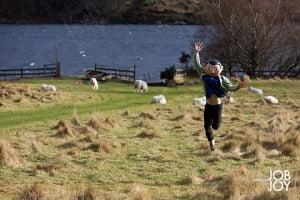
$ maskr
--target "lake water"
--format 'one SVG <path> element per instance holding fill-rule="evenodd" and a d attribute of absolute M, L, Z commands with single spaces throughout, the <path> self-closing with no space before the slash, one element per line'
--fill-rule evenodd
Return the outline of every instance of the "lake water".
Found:
<path fill-rule="evenodd" d="M 58 59 L 61 63 L 61 72 L 62 76 L 72 76 L 83 75 L 83 69 L 93 69 L 95 63 L 108 65 L 120 69 L 129 69 L 136 65 L 138 79 L 151 80 L 159 79 L 160 73 L 167 67 L 174 65 L 178 67 L 180 66 L 179 58 L 182 52 L 192 55 L 192 44 L 195 40 L 195 35 L 200 31 L 200 26 L 188 25 L 12 25 L 0 24 L 0 44 L 1 48 L 0 59 L 0 69 L 5 69 L 27 67 L 41 67 L 45 64 L 50 64 L 55 63 L 56 57 L 55 45 L 58 40 Z"/>

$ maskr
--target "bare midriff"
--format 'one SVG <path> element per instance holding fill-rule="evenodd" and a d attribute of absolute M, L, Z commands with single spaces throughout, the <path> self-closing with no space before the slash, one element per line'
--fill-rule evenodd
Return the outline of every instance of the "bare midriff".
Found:
<path fill-rule="evenodd" d="M 219 98 L 214 94 L 212 94 L 210 98 L 206 100 L 206 103 L 212 105 L 220 104 L 221 103 L 221 99 Z"/>

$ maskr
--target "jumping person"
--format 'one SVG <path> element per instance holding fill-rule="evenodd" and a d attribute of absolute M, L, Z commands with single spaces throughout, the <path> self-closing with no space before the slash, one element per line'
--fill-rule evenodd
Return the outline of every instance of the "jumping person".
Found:
<path fill-rule="evenodd" d="M 209 60 L 202 66 L 200 63 L 200 58 L 199 53 L 203 47 L 202 43 L 198 42 L 194 42 L 194 54 L 195 52 L 194 59 L 195 67 L 199 75 L 203 81 L 206 99 L 206 103 L 204 113 L 204 126 L 207 138 L 209 142 L 211 151 L 215 151 L 215 142 L 214 135 L 212 129 L 216 130 L 221 126 L 222 105 L 221 98 L 225 96 L 229 95 L 230 92 L 234 92 L 242 88 L 246 87 L 246 82 L 242 81 L 237 84 L 239 85 L 233 85 L 225 76 L 221 75 L 223 68 L 221 62 L 215 59 Z"/>

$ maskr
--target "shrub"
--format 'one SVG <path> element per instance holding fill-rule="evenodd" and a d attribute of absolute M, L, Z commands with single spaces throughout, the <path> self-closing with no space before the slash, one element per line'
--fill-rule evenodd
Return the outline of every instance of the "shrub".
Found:
<path fill-rule="evenodd" d="M 171 66 L 167 68 L 166 67 L 164 71 L 161 71 L 160 76 L 161 80 L 162 79 L 172 80 L 173 79 L 175 75 L 176 69 L 175 65 Z"/>

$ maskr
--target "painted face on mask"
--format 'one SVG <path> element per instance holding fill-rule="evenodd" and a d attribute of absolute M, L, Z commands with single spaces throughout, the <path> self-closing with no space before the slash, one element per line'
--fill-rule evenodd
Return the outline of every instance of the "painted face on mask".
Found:
<path fill-rule="evenodd" d="M 205 74 L 206 74 L 210 76 L 219 76 L 223 70 L 223 67 L 219 61 L 215 60 L 211 60 L 209 61 L 205 64 L 204 69 Z"/>

